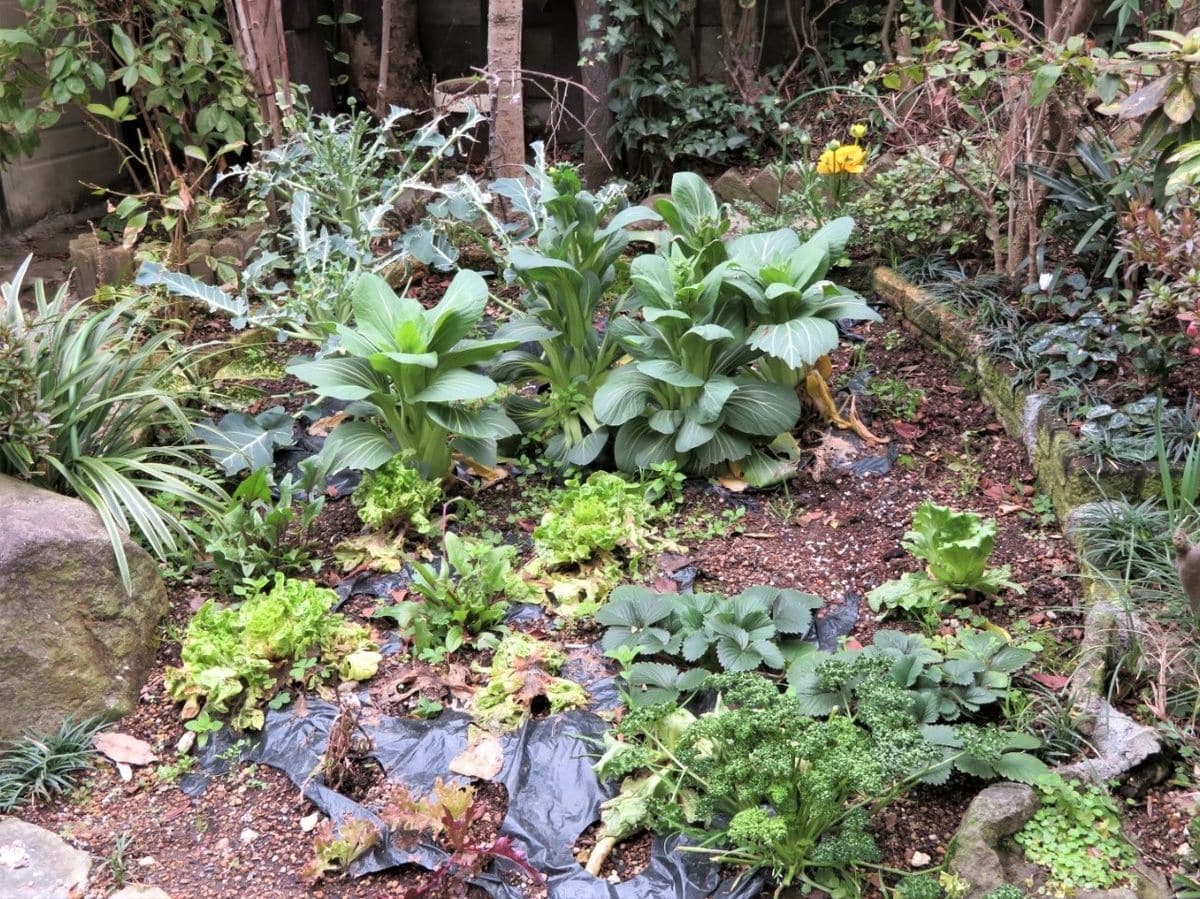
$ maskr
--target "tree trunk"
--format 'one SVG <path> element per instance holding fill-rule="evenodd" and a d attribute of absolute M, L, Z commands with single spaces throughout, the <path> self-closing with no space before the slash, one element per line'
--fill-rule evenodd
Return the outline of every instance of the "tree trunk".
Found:
<path fill-rule="evenodd" d="M 364 98 L 368 106 L 384 114 L 391 105 L 420 111 L 427 109 L 430 103 L 427 69 L 420 46 L 418 28 L 418 4 L 413 0 L 359 0 L 347 6 L 347 10 L 362 16 L 361 23 L 343 29 L 343 40 L 349 48 L 351 82 L 356 92 Z M 388 61 L 387 72 L 380 72 L 380 61 L 386 48 Z M 387 18 L 387 37 L 382 36 Z"/>
<path fill-rule="evenodd" d="M 610 162 L 611 146 L 609 135 L 614 120 L 608 104 L 610 86 L 617 76 L 615 60 L 605 53 L 603 61 L 591 57 L 581 66 L 580 79 L 584 89 L 583 107 L 584 137 L 583 160 L 583 177 L 588 186 L 597 188 L 613 174 Z M 605 33 L 606 21 L 600 12 L 600 0 L 576 0 L 578 40 L 580 44 L 589 37 L 598 42 Z M 589 23 L 599 15 L 599 26 L 593 29 Z"/>
<path fill-rule="evenodd" d="M 523 177 L 525 154 L 524 116 L 521 69 L 522 23 L 522 0 L 488 0 L 488 75 L 494 92 L 492 123 L 489 149 L 491 166 L 496 177 Z"/>
<path fill-rule="evenodd" d="M 758 2 L 751 2 L 749 6 L 744 6 L 737 0 L 721 0 L 720 7 L 723 37 L 723 57 L 726 84 L 746 102 L 755 102 L 765 91 L 758 79 L 759 47 L 757 22 Z"/>

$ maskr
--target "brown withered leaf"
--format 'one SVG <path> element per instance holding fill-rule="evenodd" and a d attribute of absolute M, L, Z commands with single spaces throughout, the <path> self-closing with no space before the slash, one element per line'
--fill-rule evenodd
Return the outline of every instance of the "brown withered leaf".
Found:
<path fill-rule="evenodd" d="M 93 744 L 98 751 L 115 763 L 140 766 L 148 765 L 156 761 L 157 757 L 149 743 L 130 735 L 118 732 L 101 732 L 94 737 Z"/>

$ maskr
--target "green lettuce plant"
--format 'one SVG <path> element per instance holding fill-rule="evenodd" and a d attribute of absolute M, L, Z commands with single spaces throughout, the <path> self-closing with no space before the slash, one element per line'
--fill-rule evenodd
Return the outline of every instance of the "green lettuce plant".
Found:
<path fill-rule="evenodd" d="M 586 562 L 601 554 L 610 553 L 619 548 L 631 553 L 638 553 L 644 548 L 658 510 L 647 500 L 644 485 L 607 472 L 595 472 L 585 481 L 570 478 L 561 490 L 554 493 L 532 535 L 539 563 L 547 568 Z"/>
<path fill-rule="evenodd" d="M 495 463 L 496 439 L 516 435 L 519 430 L 500 408 L 488 403 L 498 387 L 492 379 L 471 369 L 494 359 L 497 354 L 516 345 L 516 340 L 467 337 L 482 322 L 487 296 L 486 284 L 476 272 L 459 271 L 436 306 L 426 310 L 415 299 L 398 297 L 381 277 L 363 275 L 354 290 L 354 326 L 338 326 L 340 353 L 289 366 L 288 371 L 312 385 L 319 395 L 352 402 L 357 416 L 338 425 L 328 437 L 321 453 L 323 463 L 331 468 L 376 469 L 401 452 L 411 453 L 418 471 L 429 480 L 441 480 L 450 474 L 453 449 L 487 466 Z"/>
<path fill-rule="evenodd" d="M 478 723 L 484 727 L 509 729 L 517 727 L 528 718 L 532 701 L 540 696 L 547 701 L 551 712 L 559 712 L 586 705 L 588 695 L 578 683 L 556 676 L 567 659 L 556 647 L 515 630 L 505 635 L 497 645 L 487 672 L 488 678 L 486 685 L 474 698 L 472 713 Z"/>
<path fill-rule="evenodd" d="M 379 468 L 365 473 L 362 480 L 352 495 L 352 501 L 363 524 L 374 530 L 411 526 L 419 535 L 433 533 L 434 526 L 429 517 L 430 512 L 443 495 L 440 484 L 424 479 L 413 463 L 411 454 L 399 453 Z"/>
<path fill-rule="evenodd" d="M 873 611 L 898 609 L 915 613 L 931 625 L 943 614 L 951 601 L 971 593 L 989 595 L 1008 589 L 1023 594 L 1025 589 L 1012 581 L 1009 567 L 988 568 L 987 563 L 995 547 L 996 523 L 971 512 L 961 512 L 927 501 L 920 505 L 914 514 L 912 529 L 905 534 L 902 545 L 917 558 L 927 563 L 924 571 L 904 574 L 900 579 L 887 582 L 866 594 Z"/>
<path fill-rule="evenodd" d="M 281 682 L 295 681 L 310 689 L 336 673 L 346 680 L 364 680 L 374 675 L 380 657 L 365 628 L 347 623 L 341 615 L 330 611 L 338 600 L 336 593 L 307 581 L 289 578 L 279 573 L 267 591 L 258 593 L 236 606 L 220 607 L 210 598 L 189 623 L 181 649 L 181 666 L 167 670 L 166 689 L 174 700 L 184 702 L 183 717 L 190 720 L 200 715 L 230 715 L 230 724 L 239 729 L 260 729 L 264 720 L 263 704 L 274 695 Z"/>

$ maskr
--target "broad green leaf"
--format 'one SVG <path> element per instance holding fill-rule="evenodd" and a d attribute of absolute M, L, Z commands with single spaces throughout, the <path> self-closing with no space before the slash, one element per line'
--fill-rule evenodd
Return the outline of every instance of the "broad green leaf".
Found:
<path fill-rule="evenodd" d="M 321 396 L 350 401 L 368 399 L 373 393 L 386 393 L 389 389 L 386 381 L 374 370 L 368 360 L 354 357 L 326 357 L 322 359 L 288 365 L 287 371 L 314 387 Z"/>
<path fill-rule="evenodd" d="M 496 392 L 497 386 L 491 378 L 462 369 L 452 369 L 438 374 L 425 389 L 409 398 L 413 402 L 441 403 L 456 402 L 468 402 L 489 398 Z"/>
<path fill-rule="evenodd" d="M 561 331 L 546 326 L 537 318 L 530 316 L 525 316 L 511 319 L 496 330 L 496 338 L 515 340 L 522 342 L 535 342 L 551 339 L 560 335 Z"/>
<path fill-rule="evenodd" d="M 486 407 L 482 409 L 474 410 L 461 407 L 441 404 L 431 404 L 426 407 L 426 412 L 429 418 L 453 434 L 468 437 L 498 439 L 517 435 L 521 432 L 502 410 L 496 407 Z"/>
<path fill-rule="evenodd" d="M 488 295 L 487 286 L 481 275 L 471 270 L 460 270 L 454 277 L 439 303 L 427 314 L 433 322 L 428 345 L 436 352 L 445 352 L 465 337 L 478 325 L 484 314 Z"/>
<path fill-rule="evenodd" d="M 835 324 L 827 319 L 814 317 L 802 317 L 780 324 L 764 324 L 753 329 L 749 336 L 748 345 L 781 360 L 791 368 L 800 369 L 815 364 L 819 358 L 837 349 L 838 343 L 838 332 Z"/>
<path fill-rule="evenodd" d="M 726 244 L 728 256 L 733 265 L 755 277 L 763 267 L 788 257 L 800 247 L 800 242 L 796 232 L 789 228 L 784 228 L 769 232 L 743 235 L 730 241 Z"/>
<path fill-rule="evenodd" d="M 593 396 L 593 410 L 599 420 L 608 425 L 622 425 L 642 414 L 654 383 L 653 379 L 643 374 L 632 366 L 624 366 L 611 372 Z"/>
<path fill-rule="evenodd" d="M 675 387 L 686 388 L 702 387 L 705 383 L 704 379 L 699 376 L 687 371 L 673 361 L 664 359 L 642 361 L 637 363 L 638 371 L 645 375 Z"/>
<path fill-rule="evenodd" d="M 621 425 L 614 443 L 614 455 L 619 468 L 624 471 L 635 472 L 646 469 L 657 463 L 677 460 L 677 455 L 673 448 L 674 436 L 659 434 L 648 427 L 645 419 L 635 419 Z"/>
<path fill-rule="evenodd" d="M 1035 107 L 1040 105 L 1046 101 L 1062 73 L 1063 69 L 1061 65 L 1053 63 L 1046 63 L 1039 67 L 1033 77 L 1030 92 L 1030 104 Z"/>
<path fill-rule="evenodd" d="M 357 420 L 344 422 L 337 426 L 326 440 L 320 455 L 333 472 L 342 469 L 373 470 L 382 466 L 396 455 L 397 449 L 387 434 L 370 421 Z"/>
<path fill-rule="evenodd" d="M 726 424 L 746 434 L 770 436 L 791 430 L 799 418 L 801 407 L 794 390 L 788 387 L 747 377 L 735 378 L 737 388 L 728 398 L 724 407 Z"/>

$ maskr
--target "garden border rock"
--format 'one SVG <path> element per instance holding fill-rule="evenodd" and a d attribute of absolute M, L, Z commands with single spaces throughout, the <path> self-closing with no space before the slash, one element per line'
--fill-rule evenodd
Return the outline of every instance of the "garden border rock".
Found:
<path fill-rule="evenodd" d="M 1048 395 L 1014 386 L 1001 363 L 983 350 L 983 341 L 972 329 L 970 321 L 946 305 L 933 300 L 926 292 L 886 266 L 874 268 L 871 280 L 874 290 L 914 327 L 924 344 L 958 361 L 978 377 L 981 393 L 1009 435 L 1024 444 L 1034 469 L 1039 487 L 1050 496 L 1060 521 L 1065 521 L 1068 513 L 1077 506 L 1109 496 L 1123 495 L 1134 501 L 1158 494 L 1158 472 L 1156 466 L 1124 467 L 1095 473 L 1089 457 L 1080 452 L 1080 443 L 1067 423 L 1050 409 Z"/>

